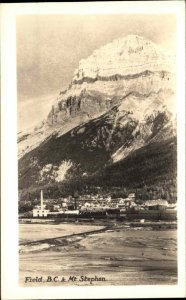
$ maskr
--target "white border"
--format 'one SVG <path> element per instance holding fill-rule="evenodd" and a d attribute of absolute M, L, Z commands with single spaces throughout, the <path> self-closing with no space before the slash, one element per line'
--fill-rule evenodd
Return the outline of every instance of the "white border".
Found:
<path fill-rule="evenodd" d="M 1 5 L 1 37 L 2 41 L 1 54 L 2 62 L 1 66 L 2 78 L 1 84 L 2 100 L 2 109 L 1 113 L 2 127 L 2 167 L 1 171 L 2 193 L 1 213 L 2 227 L 2 299 L 63 299 L 116 298 L 120 298 L 181 297 L 185 296 L 185 167 L 185 94 L 185 54 L 184 50 L 185 42 L 185 36 L 184 32 L 185 24 L 185 5 L 184 1 L 147 1 L 135 2 L 96 2 L 74 3 L 47 3 L 5 4 Z M 145 14 L 156 14 L 171 13 L 176 14 L 177 20 L 177 93 L 178 133 L 178 216 L 179 221 L 178 228 L 178 285 L 172 286 L 121 286 L 95 287 L 45 287 L 23 288 L 18 286 L 18 206 L 17 201 L 18 197 L 17 184 L 17 149 L 16 145 L 17 137 L 16 133 L 17 123 L 16 80 L 16 42 L 15 38 L 16 24 L 16 15 L 27 14 L 61 14 L 128 14 L 132 13 Z"/>

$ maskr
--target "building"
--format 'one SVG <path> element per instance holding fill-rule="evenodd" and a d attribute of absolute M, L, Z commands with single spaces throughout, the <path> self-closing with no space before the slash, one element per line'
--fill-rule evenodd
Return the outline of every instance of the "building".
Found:
<path fill-rule="evenodd" d="M 151 210 L 163 210 L 167 208 L 168 207 L 168 203 L 167 200 L 158 199 L 156 200 L 151 200 L 145 201 L 144 206 Z"/>
<path fill-rule="evenodd" d="M 135 201 L 135 193 L 131 193 L 128 195 L 128 199 L 132 200 L 130 201 Z"/>
<path fill-rule="evenodd" d="M 61 209 L 61 205 L 57 204 L 54 204 L 53 206 L 53 210 L 56 211 L 57 211 Z"/>
<path fill-rule="evenodd" d="M 50 211 L 46 209 L 46 205 L 44 205 L 43 200 L 43 192 L 41 189 L 41 204 L 40 206 L 38 205 L 33 208 L 33 217 L 47 217 L 49 212 Z"/>

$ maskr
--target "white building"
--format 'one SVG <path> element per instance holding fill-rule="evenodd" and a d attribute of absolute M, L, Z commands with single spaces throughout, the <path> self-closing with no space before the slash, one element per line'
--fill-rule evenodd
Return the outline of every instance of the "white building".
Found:
<path fill-rule="evenodd" d="M 159 199 L 153 200 L 155 199 L 151 200 L 148 200 L 144 202 L 144 205 L 149 207 L 150 206 L 157 206 L 155 205 L 166 206 L 167 208 L 168 204 L 168 201 L 163 199 Z"/>
<path fill-rule="evenodd" d="M 133 200 L 134 202 L 135 198 L 135 193 L 131 193 L 128 195 L 128 199 Z"/>
<path fill-rule="evenodd" d="M 43 204 L 43 192 L 41 189 L 41 204 L 40 206 L 38 205 L 33 208 L 33 217 L 47 217 L 47 216 L 49 212 L 50 211 L 46 209 L 46 205 Z"/>

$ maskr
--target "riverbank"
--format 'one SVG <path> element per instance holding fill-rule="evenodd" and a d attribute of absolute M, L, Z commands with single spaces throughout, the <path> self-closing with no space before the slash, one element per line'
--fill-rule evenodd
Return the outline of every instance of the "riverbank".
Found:
<path fill-rule="evenodd" d="M 24 286 L 33 286 L 88 285 L 92 284 L 97 285 L 116 285 L 159 284 L 175 284 L 177 280 L 177 243 L 176 230 L 168 228 L 158 228 L 156 223 L 148 226 L 133 224 L 134 226 L 127 224 L 112 224 L 112 226 L 105 226 L 101 228 L 97 225 L 93 228 L 88 228 L 88 225 L 82 225 L 82 231 L 78 232 L 77 224 L 62 224 L 57 226 L 65 226 L 70 228 L 68 236 L 65 229 L 62 234 L 57 237 L 53 236 L 55 231 L 53 225 L 38 224 L 41 233 L 48 226 L 50 230 L 51 237 L 46 239 L 41 239 L 39 233 L 37 240 L 27 241 L 20 245 L 20 284 Z M 70 276 L 74 276 L 80 279 L 82 275 L 88 278 L 106 278 L 102 281 L 96 280 L 92 282 L 78 280 L 74 282 L 69 280 Z M 25 276 L 38 277 L 42 277 L 42 282 L 25 282 Z M 66 281 L 48 282 L 47 280 L 48 276 L 61 278 L 64 277 Z M 30 232 L 35 231 L 34 224 L 28 224 Z M 161 226 L 168 226 L 168 224 L 162 223 Z"/>

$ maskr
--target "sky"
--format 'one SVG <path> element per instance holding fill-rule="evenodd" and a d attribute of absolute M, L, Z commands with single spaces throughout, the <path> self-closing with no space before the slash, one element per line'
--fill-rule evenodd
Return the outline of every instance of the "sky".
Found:
<path fill-rule="evenodd" d="M 119 15 L 64 15 L 26 15 L 17 17 L 17 25 L 16 29 L 17 35 L 17 88 L 18 110 L 18 126 L 19 130 L 35 125 L 47 115 L 53 103 L 62 89 L 69 84 L 73 76 L 74 71 L 78 66 L 80 59 L 88 57 L 96 49 L 110 42 L 115 39 L 121 38 L 129 34 L 135 34 L 140 35 L 160 45 L 168 51 L 174 52 L 176 45 L 176 19 L 174 15 L 129 15 L 125 14 Z"/>

